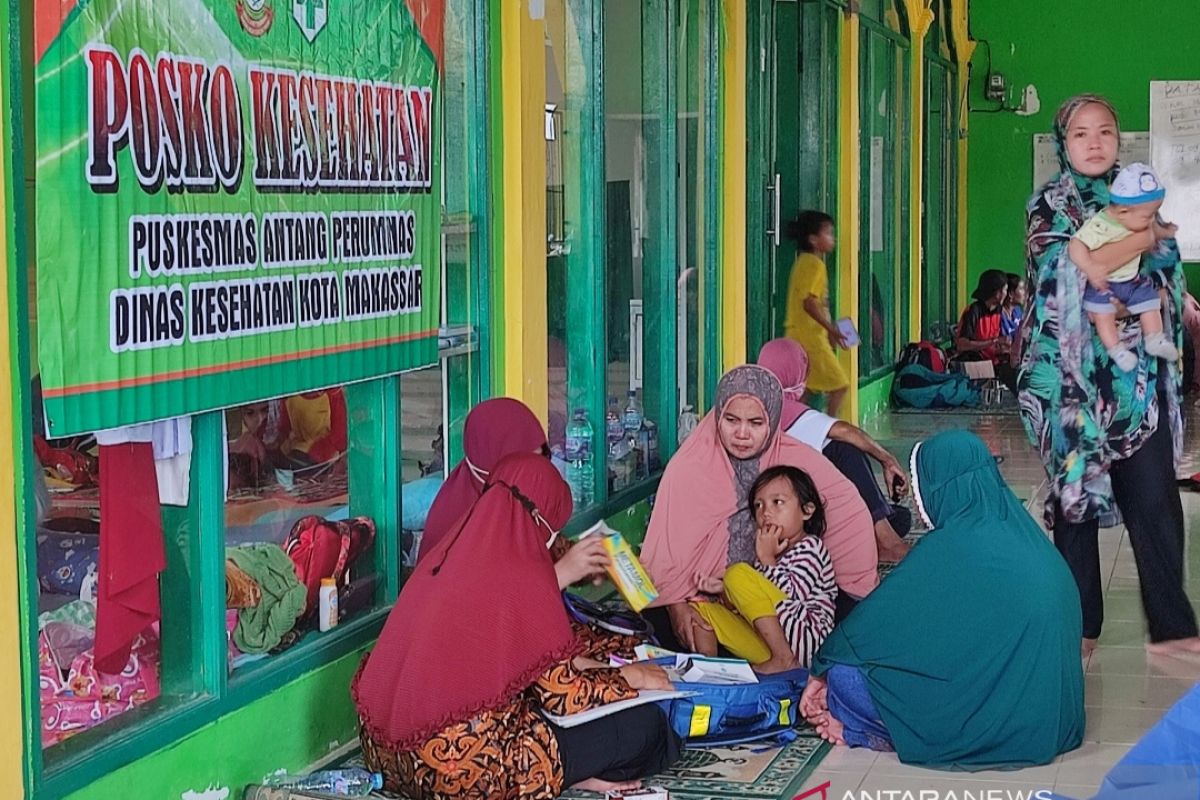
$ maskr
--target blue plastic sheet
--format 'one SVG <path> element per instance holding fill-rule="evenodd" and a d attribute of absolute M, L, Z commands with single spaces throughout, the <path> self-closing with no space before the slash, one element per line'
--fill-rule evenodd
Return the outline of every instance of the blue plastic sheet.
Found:
<path fill-rule="evenodd" d="M 1174 705 L 1158 723 L 1110 770 L 1094 800 L 1198 800 L 1200 796 L 1200 683 Z"/>

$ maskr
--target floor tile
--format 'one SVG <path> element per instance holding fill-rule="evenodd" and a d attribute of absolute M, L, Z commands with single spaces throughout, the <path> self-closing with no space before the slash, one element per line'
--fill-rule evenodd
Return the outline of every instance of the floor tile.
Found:
<path fill-rule="evenodd" d="M 1081 747 L 1062 756 L 1057 775 L 1057 785 L 1064 784 L 1082 786 L 1098 785 L 1104 776 L 1129 750 L 1129 745 L 1104 744 L 1093 742 L 1085 742 Z"/>
<path fill-rule="evenodd" d="M 1138 618 L 1128 619 L 1108 617 L 1108 606 L 1106 602 L 1106 618 L 1099 641 L 1100 646 L 1113 647 L 1132 647 L 1143 648 L 1148 640 L 1146 623 L 1141 617 L 1140 606 L 1138 612 Z"/>
<path fill-rule="evenodd" d="M 1118 745 L 1134 745 L 1164 714 L 1163 709 L 1106 707 L 1086 707 L 1087 723 L 1084 741 Z"/>
<path fill-rule="evenodd" d="M 1085 676 L 1085 704 L 1105 708 L 1143 708 L 1167 710 L 1195 685 L 1196 681 L 1146 675 L 1134 676 L 1093 673 Z"/>
<path fill-rule="evenodd" d="M 1091 657 L 1087 670 L 1088 674 L 1119 675 L 1147 675 L 1176 678 L 1181 680 L 1200 681 L 1200 657 L 1194 656 L 1185 658 L 1149 655 L 1143 648 L 1125 647 L 1099 647 Z"/>
<path fill-rule="evenodd" d="M 829 800 L 842 800 L 849 794 L 854 797 L 865 777 L 865 773 L 854 773 L 832 772 L 825 769 L 823 761 L 815 771 L 804 783 L 797 796 L 801 796 L 826 784 L 830 784 L 825 789 L 825 797 Z M 819 798 L 823 796 L 819 793 L 815 793 L 812 798 Z"/>
<path fill-rule="evenodd" d="M 875 763 L 880 754 L 867 748 L 852 748 L 844 746 L 838 746 L 831 749 L 820 763 L 819 771 L 844 772 L 856 772 L 860 774 L 866 774 Z"/>

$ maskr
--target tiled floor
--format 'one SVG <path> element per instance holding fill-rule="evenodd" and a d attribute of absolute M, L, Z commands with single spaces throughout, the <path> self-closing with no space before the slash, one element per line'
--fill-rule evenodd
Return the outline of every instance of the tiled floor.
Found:
<path fill-rule="evenodd" d="M 837 747 L 826 757 L 808 783 L 808 790 L 830 781 L 829 797 L 889 796 L 886 790 L 940 790 L 940 797 L 997 789 L 1028 793 L 1037 789 L 1050 789 L 1074 799 L 1093 796 L 1106 772 L 1200 677 L 1200 658 L 1184 659 L 1147 656 L 1143 646 L 1146 629 L 1141 610 L 1133 553 L 1122 528 L 1101 531 L 1101 558 L 1108 577 L 1105 605 L 1106 621 L 1099 648 L 1086 664 L 1085 691 L 1087 722 L 1084 746 L 1047 766 L 1015 771 L 971 773 L 947 773 L 901 765 L 895 755 Z M 976 431 L 996 454 L 1006 457 L 1000 469 L 1017 495 L 1027 502 L 1040 521 L 1045 473 L 1025 437 L 1017 415 L 949 416 L 888 414 L 873 420 L 866 429 L 905 461 L 914 442 L 946 429 L 970 428 Z M 1200 542 L 1200 494 L 1184 493 L 1184 509 L 1188 520 L 1187 585 L 1194 604 L 1200 610 L 1200 546 L 1191 545 L 1193 536 Z M 1200 455 L 1200 413 L 1192 410 L 1185 452 L 1189 454 L 1182 474 L 1196 472 Z"/>

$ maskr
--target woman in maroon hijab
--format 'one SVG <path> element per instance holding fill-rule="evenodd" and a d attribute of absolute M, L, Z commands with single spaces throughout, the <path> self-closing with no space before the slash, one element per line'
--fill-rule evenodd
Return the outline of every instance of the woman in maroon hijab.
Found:
<path fill-rule="evenodd" d="M 503 397 L 486 400 L 473 407 L 466 418 L 463 434 L 464 458 L 449 474 L 430 508 L 421 540 L 418 563 L 435 548 L 462 516 L 480 496 L 494 467 L 506 456 L 517 453 L 540 453 L 549 461 L 549 450 L 545 431 L 534 413 L 520 400 Z M 602 573 L 609 562 L 598 536 L 576 545 L 556 551 L 557 562 L 555 568 L 561 588 Z"/>
<path fill-rule="evenodd" d="M 675 761 L 681 745 L 657 705 L 639 706 L 572 728 L 558 728 L 543 713 L 562 715 L 633 697 L 638 689 L 670 688 L 660 667 L 641 664 L 612 669 L 580 657 L 584 645 L 575 637 L 561 600 L 549 547 L 571 514 L 570 490 L 549 460 L 531 453 L 510 455 L 495 466 L 480 498 L 421 561 L 405 586 L 374 649 L 364 660 L 351 689 L 361 720 L 361 738 L 367 767 L 384 774 L 386 788 L 419 800 L 554 798 L 568 785 L 599 791 L 631 785 Z"/>

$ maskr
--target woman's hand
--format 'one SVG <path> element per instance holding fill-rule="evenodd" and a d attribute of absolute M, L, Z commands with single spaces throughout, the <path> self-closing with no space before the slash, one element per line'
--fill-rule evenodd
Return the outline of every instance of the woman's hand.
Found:
<path fill-rule="evenodd" d="M 576 656 L 571 663 L 578 671 L 585 671 L 595 669 L 605 669 L 610 668 L 610 665 L 588 657 L 582 656 Z"/>
<path fill-rule="evenodd" d="M 619 667 L 620 674 L 634 690 L 652 690 L 669 691 L 674 688 L 663 668 L 659 665 L 647 663 L 635 663 Z"/>
<path fill-rule="evenodd" d="M 827 334 L 830 345 L 835 349 L 846 349 L 847 345 L 844 337 L 840 330 L 836 326 L 828 329 Z"/>
<path fill-rule="evenodd" d="M 811 723 L 828 711 L 827 694 L 827 681 L 823 678 L 810 675 L 800 700 L 800 713 Z"/>
<path fill-rule="evenodd" d="M 1178 226 L 1172 223 L 1165 222 L 1156 217 L 1152 224 L 1152 228 L 1156 242 L 1165 239 L 1174 238 L 1177 234 Z"/>
<path fill-rule="evenodd" d="M 696 635 L 697 631 L 712 633 L 713 629 L 689 603 L 677 603 L 667 607 L 672 627 L 678 641 L 683 646 L 687 652 L 699 652 L 696 645 Z"/>
<path fill-rule="evenodd" d="M 697 572 L 696 579 L 696 583 L 700 592 L 711 595 L 722 595 L 724 591 L 723 577 L 705 576 Z"/>
<path fill-rule="evenodd" d="M 770 524 L 764 526 L 758 530 L 755 542 L 756 555 L 759 562 L 769 567 L 775 566 L 779 557 L 787 548 L 788 544 L 781 526 Z"/>
<path fill-rule="evenodd" d="M 600 536 L 589 536 L 572 545 L 562 557 L 554 564 L 560 590 L 587 578 L 602 579 L 605 570 L 611 563 Z"/>

